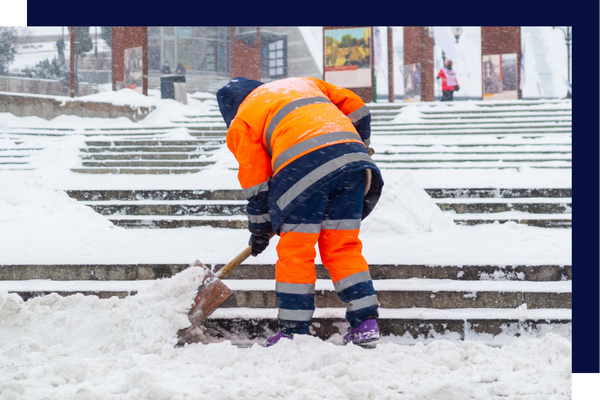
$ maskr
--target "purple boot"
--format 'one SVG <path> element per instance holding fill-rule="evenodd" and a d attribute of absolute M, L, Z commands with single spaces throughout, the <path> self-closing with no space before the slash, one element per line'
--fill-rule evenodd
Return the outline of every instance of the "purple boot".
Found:
<path fill-rule="evenodd" d="M 279 332 L 276 334 L 268 337 L 266 341 L 266 347 L 269 347 L 277 343 L 279 340 L 283 338 L 287 339 L 291 339 L 294 337 L 283 334 L 280 332 Z"/>
<path fill-rule="evenodd" d="M 380 338 L 379 329 L 377 323 L 375 319 L 368 319 L 356 328 L 352 328 L 344 335 L 343 340 L 343 344 L 353 343 L 356 345 L 363 346 L 379 339 Z M 368 348 L 372 346 L 367 345 Z"/>

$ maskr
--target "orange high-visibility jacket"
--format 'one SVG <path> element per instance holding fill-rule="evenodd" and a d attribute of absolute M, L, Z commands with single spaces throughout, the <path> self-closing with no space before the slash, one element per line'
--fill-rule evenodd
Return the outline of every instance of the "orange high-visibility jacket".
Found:
<path fill-rule="evenodd" d="M 227 133 L 227 145 L 239 163 L 238 179 L 249 202 L 247 209 L 251 231 L 256 232 L 278 231 L 281 224 L 290 213 L 317 188 L 343 171 L 371 169 L 373 177 L 371 189 L 365 198 L 363 218 L 371 212 L 379 198 L 383 184 L 380 173 L 368 153 L 370 138 L 370 116 L 369 109 L 360 98 L 350 90 L 330 84 L 318 79 L 301 77 L 284 79 L 260 85 L 249 93 L 240 105 Z M 233 80 L 228 86 L 235 84 Z"/>

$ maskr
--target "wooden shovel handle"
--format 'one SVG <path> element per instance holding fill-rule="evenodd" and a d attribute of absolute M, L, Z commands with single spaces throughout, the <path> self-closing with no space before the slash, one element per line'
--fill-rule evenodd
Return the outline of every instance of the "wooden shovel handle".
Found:
<path fill-rule="evenodd" d="M 252 250 L 251 246 L 249 246 L 239 254 L 231 261 L 217 272 L 216 274 L 219 279 L 221 279 L 225 277 L 232 271 L 248 258 L 250 257 Z M 270 239 L 274 237 L 276 232 L 271 232 Z"/>

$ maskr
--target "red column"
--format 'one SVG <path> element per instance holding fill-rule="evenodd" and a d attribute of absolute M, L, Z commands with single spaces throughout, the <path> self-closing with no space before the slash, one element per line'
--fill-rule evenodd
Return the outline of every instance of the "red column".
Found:
<path fill-rule="evenodd" d="M 521 40 L 520 27 L 508 26 L 481 26 L 481 40 L 482 56 L 489 55 L 517 53 L 517 65 L 516 69 L 517 75 L 517 86 L 518 98 L 522 99 L 522 94 L 520 86 L 521 45 Z"/>
<path fill-rule="evenodd" d="M 394 94 L 394 90 L 393 57 L 393 27 L 388 27 L 388 59 L 388 100 L 391 104 L 395 101 Z"/>
<path fill-rule="evenodd" d="M 415 27 L 404 27 L 404 65 L 420 63 L 421 69 L 421 97 L 422 101 L 435 101 L 434 88 L 435 75 L 434 66 L 434 62 L 433 41 L 423 26 Z"/>
<path fill-rule="evenodd" d="M 256 38 L 253 40 L 247 38 L 245 39 L 235 39 L 235 28 L 231 27 L 230 35 L 231 45 L 231 78 L 242 77 L 260 81 L 261 77 L 260 31 L 258 27 L 257 28 Z"/>
<path fill-rule="evenodd" d="M 118 82 L 122 83 L 125 77 L 124 50 L 137 47 L 142 47 L 142 70 L 143 94 L 147 96 L 148 84 L 148 28 L 144 26 L 122 26 L 111 28 L 112 38 L 112 76 L 113 90 L 118 90 Z"/>
<path fill-rule="evenodd" d="M 75 27 L 71 25 L 70 30 L 70 76 L 69 97 L 75 97 Z"/>

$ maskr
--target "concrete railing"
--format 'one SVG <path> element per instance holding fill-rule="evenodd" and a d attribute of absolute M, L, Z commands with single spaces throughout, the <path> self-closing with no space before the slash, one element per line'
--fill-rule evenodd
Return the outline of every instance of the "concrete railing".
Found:
<path fill-rule="evenodd" d="M 153 107 L 123 105 L 115 105 L 111 103 L 92 102 L 66 98 L 58 98 L 11 93 L 0 93 L 0 112 L 8 112 L 20 117 L 31 116 L 36 116 L 49 120 L 61 115 L 74 115 L 82 117 L 89 117 L 110 118 L 125 117 L 135 122 L 142 120 L 149 113 L 155 108 Z"/>
<path fill-rule="evenodd" d="M 31 94 L 36 94 L 56 96 L 64 96 L 68 95 L 68 89 L 63 88 L 62 83 L 57 80 L 28 78 L 4 76 L 0 76 L 0 92 L 7 92 Z M 94 94 L 93 87 L 90 83 L 79 82 L 78 92 L 80 96 Z"/>

